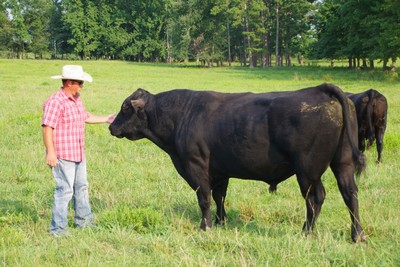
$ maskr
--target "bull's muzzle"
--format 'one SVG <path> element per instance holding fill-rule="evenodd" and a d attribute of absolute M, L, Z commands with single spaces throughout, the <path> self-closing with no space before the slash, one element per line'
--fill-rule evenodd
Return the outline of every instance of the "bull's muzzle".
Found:
<path fill-rule="evenodd" d="M 112 124 L 114 123 L 110 124 L 109 129 L 110 130 L 110 134 L 118 138 L 123 138 L 121 131 L 117 130 L 114 124 Z"/>

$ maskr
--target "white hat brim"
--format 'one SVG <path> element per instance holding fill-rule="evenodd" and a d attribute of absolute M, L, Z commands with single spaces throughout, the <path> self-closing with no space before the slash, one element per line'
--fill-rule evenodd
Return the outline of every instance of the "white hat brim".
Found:
<path fill-rule="evenodd" d="M 93 79 L 89 73 L 83 72 L 82 76 L 78 77 L 69 77 L 61 75 L 51 76 L 52 79 L 61 79 L 68 80 L 66 79 L 75 80 L 91 82 L 93 81 Z"/>

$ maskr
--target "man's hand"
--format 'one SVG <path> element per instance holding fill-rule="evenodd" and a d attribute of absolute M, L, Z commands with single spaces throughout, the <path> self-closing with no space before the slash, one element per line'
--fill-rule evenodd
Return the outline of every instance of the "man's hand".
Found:
<path fill-rule="evenodd" d="M 58 161 L 57 162 L 57 157 L 55 153 L 48 153 L 46 157 L 46 164 L 50 166 L 50 167 L 54 167 L 56 166 Z"/>
<path fill-rule="evenodd" d="M 114 120 L 116 116 L 116 113 L 114 113 L 106 116 L 102 116 L 91 114 L 90 113 L 90 117 L 84 122 L 91 124 L 108 123 L 112 123 Z"/>
<path fill-rule="evenodd" d="M 106 122 L 110 124 L 113 122 L 116 116 L 116 113 L 114 113 L 109 115 L 108 116 Z"/>

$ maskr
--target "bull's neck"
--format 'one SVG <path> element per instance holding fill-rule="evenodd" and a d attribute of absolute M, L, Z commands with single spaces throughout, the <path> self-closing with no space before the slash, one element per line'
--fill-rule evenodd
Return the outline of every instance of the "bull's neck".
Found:
<path fill-rule="evenodd" d="M 177 116 L 175 108 L 171 110 L 167 109 L 159 109 L 156 105 L 152 112 L 148 113 L 148 128 L 143 131 L 143 133 L 146 137 L 148 139 L 154 143 L 163 150 L 167 152 L 171 152 L 171 147 L 175 146 L 172 142 L 173 142 L 174 138 L 172 138 L 173 133 L 176 129 L 177 121 L 179 116 Z"/>

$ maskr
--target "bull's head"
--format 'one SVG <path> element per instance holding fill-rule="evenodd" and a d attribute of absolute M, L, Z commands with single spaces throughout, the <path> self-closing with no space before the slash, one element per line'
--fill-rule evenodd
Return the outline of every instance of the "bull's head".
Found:
<path fill-rule="evenodd" d="M 120 111 L 113 122 L 109 127 L 110 133 L 114 136 L 121 138 L 125 137 L 130 140 L 136 140 L 144 138 L 143 132 L 147 127 L 148 123 L 145 108 L 151 94 L 143 89 L 137 89 L 133 94 L 126 98 L 121 107 Z"/>

